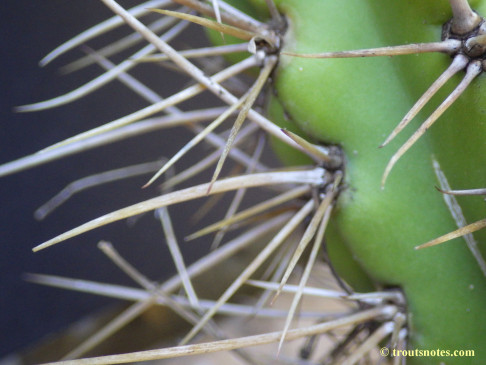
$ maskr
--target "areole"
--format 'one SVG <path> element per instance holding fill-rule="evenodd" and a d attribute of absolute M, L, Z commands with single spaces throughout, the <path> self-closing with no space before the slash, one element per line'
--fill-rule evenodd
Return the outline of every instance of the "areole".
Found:
<path fill-rule="evenodd" d="M 195 311 L 188 313 L 162 294 L 160 301 L 168 302 L 195 326 L 181 342 L 185 345 L 202 330 L 220 339 L 211 321 L 245 282 L 279 293 L 296 289 L 281 331 L 256 337 L 217 341 L 199 349 L 198 345 L 94 360 L 102 363 L 136 361 L 169 357 L 170 353 L 197 352 L 241 348 L 250 343 L 280 342 L 279 352 L 285 340 L 314 335 L 352 323 L 352 329 L 331 351 L 327 363 L 342 361 L 350 365 L 378 346 L 425 350 L 475 350 L 475 357 L 408 357 L 408 363 L 440 364 L 483 363 L 486 358 L 481 346 L 485 343 L 486 265 L 481 254 L 481 243 L 486 240 L 484 202 L 468 193 L 482 194 L 486 175 L 485 132 L 485 101 L 481 94 L 486 48 L 485 1 L 464 1 L 287 0 L 217 1 L 174 0 L 192 11 L 158 9 L 173 3 L 150 1 L 147 6 L 127 11 L 113 0 L 101 0 L 152 45 L 138 56 L 146 58 L 157 49 L 165 54 L 151 58 L 168 58 L 198 82 L 166 99 L 139 91 L 152 105 L 48 148 L 42 152 L 0 167 L 3 175 L 73 153 L 80 146 L 95 147 L 101 137 L 120 138 L 123 130 L 156 113 L 170 111 L 163 123 L 179 123 L 193 126 L 194 116 L 174 106 L 208 89 L 231 107 L 206 113 L 215 121 L 197 130 L 197 135 L 164 165 L 147 184 L 151 184 L 201 141 L 208 141 L 218 148 L 211 161 L 218 164 L 211 181 L 174 192 L 167 191 L 176 184 L 169 180 L 163 195 L 107 214 L 60 235 L 34 248 L 38 251 L 98 227 L 148 211 L 158 210 L 165 232 L 171 232 L 166 206 L 214 194 L 247 188 L 272 186 L 279 195 L 236 214 L 238 204 L 226 218 L 192 235 L 191 239 L 232 225 L 271 209 L 268 222 L 282 225 L 248 265 L 207 310 L 202 310 L 183 269 L 180 280 Z M 214 30 L 210 37 L 217 45 L 210 55 L 251 51 L 245 60 L 227 57 L 234 64 L 210 77 L 188 60 L 203 50 L 177 51 L 137 18 L 151 10 L 166 19 L 180 18 Z M 329 258 L 330 271 L 339 273 L 340 290 L 325 295 L 351 302 L 356 306 L 349 314 L 303 330 L 290 328 L 321 248 Z M 257 162 L 262 143 L 244 147 L 239 144 L 248 131 L 241 126 L 247 118 L 273 137 L 272 145 L 285 165 L 305 165 L 271 172 Z M 247 90 L 230 91 L 222 82 L 251 67 L 259 75 Z M 283 263 L 269 282 L 251 280 L 253 274 L 274 256 Z M 247 175 L 219 179 L 225 158 L 233 158 L 246 167 Z M 305 251 L 310 251 L 297 289 L 286 283 Z M 24 112 L 62 104 L 74 97 L 70 95 L 23 107 Z M 286 238 L 300 225 L 305 225 L 303 235 L 284 253 Z M 223 139 L 215 131 L 236 112 L 236 122 Z M 258 98 L 264 88 L 272 89 L 264 100 L 268 118 L 257 111 Z M 465 235 L 466 242 L 449 242 L 435 248 L 419 249 Z M 232 36 L 244 41 L 245 47 L 234 46 Z M 405 128 L 414 125 L 416 129 L 407 140 Z M 427 116 L 423 124 L 415 125 L 424 112 Z M 112 71 L 107 78 L 115 79 L 120 74 Z M 147 293 L 159 290 L 148 284 Z M 290 200 L 296 206 L 284 208 Z M 356 353 L 346 354 L 353 345 Z M 269 17 L 268 23 L 255 19 Z"/>

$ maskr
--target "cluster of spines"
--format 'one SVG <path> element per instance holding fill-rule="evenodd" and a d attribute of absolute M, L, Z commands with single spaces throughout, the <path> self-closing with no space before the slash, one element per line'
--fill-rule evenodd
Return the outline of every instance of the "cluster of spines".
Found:
<path fill-rule="evenodd" d="M 283 131 L 256 111 L 253 106 L 277 63 L 277 56 L 257 47 L 254 39 L 263 40 L 274 51 L 279 45 L 279 37 L 269 26 L 245 15 L 221 1 L 213 0 L 211 5 L 192 0 L 173 1 L 217 20 L 215 21 L 177 11 L 164 10 L 172 1 L 153 0 L 127 11 L 113 0 L 101 0 L 119 16 L 89 30 L 52 53 L 41 62 L 46 64 L 59 55 L 91 38 L 125 22 L 150 43 L 128 59 L 115 67 L 106 57 L 124 47 L 123 42 L 99 52 L 91 51 L 87 58 L 70 66 L 71 70 L 95 61 L 109 71 L 71 93 L 51 100 L 18 108 L 19 111 L 33 111 L 58 106 L 81 97 L 112 80 L 119 79 L 151 103 L 147 108 L 49 147 L 38 153 L 0 167 L 0 173 L 4 175 L 74 153 L 155 129 L 176 125 L 186 125 L 198 134 L 179 153 L 165 163 L 148 185 L 166 171 L 192 147 L 203 140 L 216 146 L 216 151 L 191 169 L 195 173 L 218 162 L 213 178 L 210 182 L 157 197 L 106 215 L 63 234 L 35 248 L 39 250 L 97 227 L 150 210 L 157 210 L 166 238 L 179 271 L 179 277 L 158 286 L 150 282 L 118 254 L 111 245 L 104 243 L 99 246 L 113 261 L 145 289 L 137 295 L 147 295 L 138 301 L 126 312 L 68 356 L 72 358 L 80 356 L 125 323 L 128 317 L 156 303 L 168 305 L 195 326 L 178 347 L 98 359 L 99 363 L 137 361 L 201 352 L 237 349 L 253 344 L 276 342 L 323 333 L 345 326 L 353 328 L 332 352 L 335 359 L 346 353 L 347 340 L 357 350 L 346 358 L 346 363 L 353 363 L 391 335 L 393 346 L 405 347 L 406 331 L 402 310 L 403 299 L 399 293 L 374 293 L 369 296 L 337 291 L 322 290 L 319 295 L 349 302 L 366 303 L 366 308 L 347 304 L 342 318 L 300 329 L 289 329 L 302 295 L 310 291 L 307 282 L 335 202 L 341 177 L 339 167 L 341 159 L 321 146 L 317 146 L 287 131 Z M 271 219 L 250 229 L 234 240 L 209 254 L 197 263 L 186 268 L 172 230 L 167 206 L 211 194 L 268 185 L 290 185 L 291 189 L 250 209 L 236 213 L 239 203 L 235 202 L 224 220 L 193 236 L 200 236 L 276 209 L 291 199 L 298 201 L 298 209 L 274 214 Z M 454 55 L 451 65 L 423 95 L 385 141 L 383 147 L 403 130 L 429 100 L 454 74 L 466 68 L 465 78 L 391 159 L 383 177 L 383 184 L 395 163 L 464 91 L 482 70 L 482 61 L 472 61 L 460 51 L 463 42 L 453 39 L 448 39 L 440 42 L 311 55 L 285 54 L 291 56 L 327 58 L 384 56 L 426 52 L 444 52 Z M 212 321 L 213 316 L 228 306 L 227 302 L 238 289 L 246 283 L 278 293 L 288 291 L 296 293 L 282 331 L 228 341 Z M 200 270 L 206 270 L 227 255 L 231 248 L 236 251 L 263 234 L 276 231 L 275 236 L 216 302 L 207 307 L 192 288 L 191 277 Z M 244 138 L 255 133 L 257 128 L 240 129 L 245 119 L 250 119 L 267 132 L 307 154 L 321 166 L 330 166 L 332 173 L 321 167 L 270 172 L 259 160 L 262 145 L 258 143 L 250 157 L 246 151 L 235 148 Z M 163 60 L 169 59 L 199 82 L 164 100 L 126 72 L 142 62 Z M 244 44 L 176 52 L 167 42 L 183 30 L 185 21 L 190 21 L 242 39 Z M 266 262 L 276 250 L 286 246 L 285 239 L 310 215 L 312 216 L 298 244 L 276 270 L 279 274 L 264 282 L 251 280 L 252 274 Z M 189 61 L 189 57 L 209 57 L 249 49 L 253 52 L 247 59 L 210 77 Z M 457 34 L 467 33 L 481 21 L 465 1 L 451 1 L 453 11 L 452 30 Z M 187 112 L 178 109 L 176 105 L 208 89 L 230 106 Z M 260 67 L 256 82 L 238 97 L 223 87 L 220 83 L 251 67 Z M 68 189 L 68 195 L 90 185 L 146 172 L 161 167 L 160 162 L 119 172 L 111 172 L 74 185 Z M 218 177 L 227 155 L 246 167 L 246 175 L 224 179 Z M 287 281 L 304 250 L 312 242 L 311 252 L 298 286 L 287 285 Z M 227 142 L 213 131 L 235 113 L 237 117 Z M 66 279 L 35 275 L 31 280 L 57 286 L 74 287 L 73 283 Z M 200 330 L 220 340 L 212 343 L 185 346 Z M 147 27 L 137 19 L 150 11 L 162 13 L 165 17 Z M 452 232 L 446 239 L 469 233 L 486 226 L 484 220 Z M 364 324 L 378 321 L 382 324 L 367 339 L 352 342 L 360 331 L 371 331 Z M 181 284 L 187 296 L 187 303 L 182 305 L 167 294 Z M 275 25 L 283 23 L 272 0 L 266 0 Z M 193 175 L 187 173 L 175 181 L 177 176 L 166 181 L 162 189 L 171 187 Z M 85 282 L 86 291 L 96 291 L 99 284 Z M 204 128 L 193 123 L 214 118 L 213 122 Z M 162 111 L 168 112 L 167 117 L 145 119 Z M 238 355 L 251 362 L 251 355 L 239 350 Z M 115 295 L 126 299 L 129 291 L 119 290 Z M 53 203 L 39 215 L 45 216 L 58 203 Z M 456 192 L 443 188 L 443 193 L 460 194 L 469 192 Z M 161 37 L 153 33 L 168 29 Z M 424 247 L 444 241 L 442 237 Z M 473 39 L 482 45 L 483 36 Z M 158 49 L 163 55 L 151 56 Z M 484 194 L 484 190 L 476 190 L 474 194 Z M 177 22 L 174 17 L 182 18 L 183 22 Z"/>

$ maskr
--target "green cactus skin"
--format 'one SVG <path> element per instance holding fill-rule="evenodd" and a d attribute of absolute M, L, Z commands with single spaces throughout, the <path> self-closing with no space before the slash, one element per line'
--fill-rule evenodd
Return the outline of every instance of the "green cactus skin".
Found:
<path fill-rule="evenodd" d="M 439 162 L 452 187 L 459 189 L 484 187 L 486 179 L 486 106 L 481 91 L 484 86 L 484 76 L 479 76 L 462 96 L 395 166 L 383 190 L 380 181 L 388 161 L 413 131 L 455 87 L 463 75 L 459 73 L 394 141 L 382 149 L 377 148 L 419 97 L 450 63 L 450 58 L 443 53 L 359 59 L 304 59 L 282 55 L 274 75 L 274 94 L 269 101 L 268 112 L 273 121 L 312 140 L 341 146 L 345 156 L 345 181 L 326 237 L 329 254 L 336 269 L 357 291 L 368 291 L 376 288 L 401 287 L 407 299 L 409 349 L 439 351 L 474 350 L 475 357 L 407 357 L 408 364 L 486 364 L 486 331 L 482 328 L 486 321 L 486 281 L 477 263 L 461 238 L 436 247 L 417 251 L 413 247 L 456 229 L 456 224 L 440 193 L 434 188 L 438 183 L 432 164 L 434 158 Z M 283 40 L 283 51 L 306 53 L 348 50 L 440 40 L 442 25 L 451 18 L 449 2 L 445 0 L 274 0 L 288 20 L 288 29 Z M 459 202 L 468 223 L 486 217 L 484 202 L 474 197 L 459 197 Z M 305 164 L 310 162 L 302 154 L 276 141 L 273 147 L 286 164 Z M 237 5 L 244 4 L 247 12 L 255 10 L 261 15 L 266 7 L 265 0 L 231 0 Z M 470 1 L 479 14 L 486 14 L 486 0 Z M 474 234 L 479 244 L 486 240 L 486 229 Z"/>
<path fill-rule="evenodd" d="M 282 56 L 275 77 L 275 88 L 277 97 L 285 112 L 308 136 L 319 141 L 341 145 L 346 155 L 346 188 L 341 194 L 333 220 L 333 230 L 328 237 L 329 250 L 341 274 L 359 290 L 365 288 L 357 276 L 347 275 L 353 266 L 350 257 L 344 259 L 338 252 L 344 244 L 376 285 L 402 287 L 406 295 L 409 315 L 410 348 L 428 350 L 475 350 L 475 357 L 416 357 L 406 359 L 412 363 L 438 364 L 485 363 L 486 324 L 486 282 L 475 260 L 461 238 L 438 247 L 416 251 L 413 247 L 457 228 L 441 194 L 433 187 L 438 184 L 432 165 L 433 155 L 438 160 L 451 185 L 463 189 L 483 186 L 486 175 L 485 134 L 486 130 L 485 103 L 480 91 L 485 81 L 481 75 L 460 98 L 399 162 L 391 173 L 384 190 L 380 189 L 380 181 L 388 160 L 414 129 L 411 125 L 393 143 L 382 149 L 377 148 L 419 97 L 450 63 L 450 58 L 442 53 L 407 56 L 359 59 L 315 60 Z M 305 53 L 357 49 L 440 40 L 442 25 L 451 18 L 449 3 L 445 1 L 433 1 L 293 0 L 281 0 L 278 7 L 289 18 L 289 29 L 284 41 L 284 50 Z M 467 197 L 459 201 L 469 223 L 485 216 L 484 204 L 479 198 Z M 436 107 L 447 95 L 463 76 L 462 72 L 430 103 Z M 416 128 L 434 108 L 429 106 L 414 122 Z M 479 14 L 486 14 L 486 2 L 472 2 Z M 274 106 L 269 109 L 275 120 L 283 120 L 283 114 Z M 480 243 L 486 239 L 486 232 L 478 232 L 476 239 Z"/>

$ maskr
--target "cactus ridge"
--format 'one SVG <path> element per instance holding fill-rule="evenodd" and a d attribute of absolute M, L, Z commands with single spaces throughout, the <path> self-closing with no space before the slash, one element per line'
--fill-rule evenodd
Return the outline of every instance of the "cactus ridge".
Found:
<path fill-rule="evenodd" d="M 0 177 L 108 143 L 158 129 L 182 125 L 196 135 L 170 159 L 102 173 L 74 182 L 39 210 L 37 214 L 41 219 L 56 209 L 73 194 L 89 187 L 115 180 L 157 171 L 144 187 L 148 187 L 163 177 L 160 195 L 101 216 L 36 246 L 33 251 L 39 251 L 102 226 L 150 211 L 155 211 L 179 275 L 164 282 L 153 283 L 127 261 L 109 242 L 100 242 L 99 248 L 122 270 L 143 288 L 137 291 L 132 288 L 44 275 L 30 275 L 29 280 L 37 283 L 106 295 L 136 301 L 133 305 L 64 357 L 71 364 L 95 363 L 104 364 L 162 359 L 230 350 L 244 363 L 262 363 L 248 346 L 276 343 L 269 356 L 286 357 L 286 341 L 301 339 L 300 354 L 289 359 L 292 364 L 318 357 L 321 364 L 354 364 L 364 357 L 377 361 L 382 343 L 391 349 L 407 349 L 414 328 L 410 323 L 406 294 L 400 287 L 373 283 L 375 290 L 358 294 L 339 276 L 328 255 L 325 237 L 331 217 L 338 212 L 341 192 L 350 190 L 346 178 L 346 156 L 342 146 L 319 142 L 276 124 L 262 113 L 281 64 L 287 58 L 344 58 L 390 56 L 436 52 L 451 56 L 451 63 L 410 109 L 380 147 L 388 145 L 454 76 L 465 70 L 461 81 L 388 161 L 381 180 L 382 189 L 396 163 L 463 94 L 486 67 L 486 22 L 463 0 L 450 0 L 453 17 L 444 24 L 441 41 L 376 48 L 311 54 L 283 51 L 286 21 L 273 0 L 264 1 L 270 21 L 262 22 L 220 0 L 204 2 L 195 0 L 151 1 L 127 10 L 113 0 L 102 0 L 117 16 L 81 34 L 52 52 L 42 63 L 47 63 L 73 48 L 122 24 L 120 17 L 140 40 L 144 39 L 149 43 L 117 66 L 107 58 L 132 44 L 127 40 L 98 51 L 88 50 L 88 56 L 66 67 L 70 71 L 98 62 L 107 72 L 73 91 L 50 100 L 19 107 L 17 111 L 28 112 L 56 107 L 74 101 L 116 79 L 150 103 L 147 107 L 48 147 L 37 153 L 0 166 Z M 157 305 L 168 306 L 193 327 L 176 346 L 155 350 L 75 360 L 88 352 L 149 308 Z M 211 253 L 186 267 L 172 225 L 168 206 L 228 192 L 236 193 L 223 219 L 187 237 L 192 240 L 216 231 Z M 264 242 L 255 255 L 221 292 L 217 299 L 204 298 L 196 287 L 197 276 L 244 249 L 249 249 L 258 239 Z M 197 82 L 165 98 L 127 73 L 133 68 L 149 62 L 164 62 L 188 75 Z M 250 313 L 256 318 L 280 317 L 278 331 L 230 339 L 214 317 L 221 312 L 244 316 Z M 188 21 L 213 30 L 225 41 L 234 36 L 244 43 L 177 51 L 169 42 L 186 29 Z M 261 158 L 267 143 L 267 134 L 306 156 L 309 165 L 287 168 L 270 168 Z M 449 208 L 460 228 L 415 248 L 426 248 L 486 228 L 486 219 L 467 225 L 463 216 L 456 220 L 457 201 L 450 197 Z M 200 143 L 208 144 L 214 151 L 177 175 L 174 170 L 180 160 Z M 245 58 L 211 74 L 192 60 L 241 55 Z M 180 105 L 207 91 L 217 98 L 217 106 L 186 112 Z M 228 301 L 247 285 L 263 290 L 260 299 L 252 304 L 235 304 Z M 239 210 L 248 189 L 264 189 L 272 196 L 249 208 Z M 436 173 L 441 184 L 439 191 L 446 196 L 486 194 L 484 189 L 452 191 L 438 166 Z M 214 172 L 209 182 L 173 191 L 175 187 L 215 164 Z M 298 309 L 306 295 L 319 297 L 320 309 L 316 312 L 309 308 Z M 294 294 L 284 311 L 266 307 L 267 302 L 276 303 L 287 293 Z M 309 283 L 318 270 L 324 271 L 324 287 L 314 288 Z M 224 175 L 228 159 L 235 161 L 234 166 L 245 173 Z M 479 265 L 486 272 L 484 260 L 474 244 L 469 245 Z M 161 17 L 147 26 L 140 19 L 149 13 Z M 209 342 L 190 344 L 201 332 L 212 338 Z M 258 74 L 250 86 L 242 75 L 249 70 Z M 251 225 L 230 240 L 225 240 L 227 232 Z M 307 322 L 298 328 L 291 328 L 294 318 Z M 229 118 L 235 118 L 234 124 L 228 128 L 223 127 Z M 260 281 L 253 278 L 259 271 L 265 271 Z M 313 344 L 316 340 L 325 344 L 317 350 Z M 338 303 L 337 309 L 327 309 L 333 301 Z M 298 263 L 304 263 L 299 277 Z M 245 126 L 246 119 L 254 123 Z"/>

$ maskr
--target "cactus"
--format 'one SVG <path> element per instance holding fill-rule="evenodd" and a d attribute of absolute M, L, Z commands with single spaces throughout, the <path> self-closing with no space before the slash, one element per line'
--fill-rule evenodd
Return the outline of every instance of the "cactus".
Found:
<path fill-rule="evenodd" d="M 342 330 L 335 344 L 315 351 L 326 354 L 323 363 L 356 363 L 366 354 L 374 362 L 380 353 L 394 362 L 460 364 L 485 362 L 481 347 L 484 342 L 485 265 L 478 244 L 486 238 L 483 202 L 476 197 L 455 195 L 482 194 L 485 176 L 481 135 L 485 126 L 480 91 L 484 59 L 484 3 L 459 0 L 427 2 L 417 0 L 385 2 L 370 1 L 274 0 L 230 1 L 241 11 L 222 1 L 201 2 L 192 0 L 150 1 L 128 12 L 113 0 L 101 0 L 150 44 L 135 55 L 144 62 L 168 59 L 198 82 L 164 100 L 124 73 L 138 61 L 124 61 L 123 73 L 108 72 L 112 79 L 118 77 L 152 104 L 146 108 L 58 143 L 37 154 L 0 166 L 0 174 L 7 174 L 140 132 L 164 124 L 185 124 L 198 131 L 196 136 L 161 167 L 145 186 L 151 186 L 202 140 L 216 145 L 216 151 L 205 159 L 216 165 L 212 178 L 206 183 L 173 191 L 174 177 L 162 184 L 162 195 L 101 216 L 33 248 L 36 252 L 101 226 L 156 209 L 180 276 L 179 282 L 156 287 L 133 268 L 107 242 L 99 247 L 149 293 L 195 326 L 176 347 L 93 359 L 97 363 L 130 362 L 233 349 L 242 359 L 259 363 L 244 347 L 251 344 L 278 343 L 273 355 L 285 350 L 285 341 Z M 256 216 L 257 225 L 203 259 L 199 266 L 250 236 L 274 234 L 230 284 L 226 285 L 208 310 L 204 310 L 190 280 L 195 266 L 186 269 L 173 233 L 167 206 L 233 190 L 239 191 L 224 220 L 189 237 L 199 237 L 217 230 L 216 242 L 221 241 L 228 227 Z M 265 289 L 264 299 L 274 290 L 273 303 L 286 291 L 296 292 L 278 332 L 226 340 L 212 319 L 245 283 Z M 323 260 L 338 284 L 330 290 L 321 290 L 319 294 L 341 302 L 340 317 L 295 329 L 292 323 L 315 264 Z M 165 40 L 180 31 L 187 20 L 213 30 L 209 38 L 220 44 L 199 53 L 208 56 L 226 54 L 232 65 L 210 78 L 190 61 L 198 52 L 174 50 Z M 207 89 L 230 106 L 191 113 L 180 110 L 175 105 Z M 262 137 L 240 144 L 256 130 L 255 125 L 271 136 L 273 148 L 287 168 L 269 171 L 259 160 L 263 146 Z M 279 195 L 237 214 L 239 200 L 248 188 L 274 188 Z M 136 19 L 150 12 L 168 24 L 183 19 L 162 36 Z M 20 107 L 20 111 L 35 111 L 67 103 L 76 97 L 76 92 L 44 102 Z M 221 82 L 248 69 L 257 76 L 247 89 Z M 221 178 L 230 157 L 246 169 L 244 175 Z M 72 287 L 70 280 L 34 275 L 31 280 L 56 286 Z M 91 37 L 88 32 L 67 46 L 59 48 L 45 59 L 44 63 Z M 167 294 L 180 285 L 186 292 L 189 309 Z M 187 345 L 201 330 L 215 338 L 214 343 Z M 396 357 L 391 350 L 423 350 L 427 356 Z M 304 267 L 297 286 L 287 284 L 299 260 Z M 252 280 L 258 269 L 269 267 L 265 281 Z M 153 165 L 124 170 L 125 176 L 153 169 Z M 164 110 L 171 114 L 158 120 L 139 121 Z M 230 117 L 237 121 L 225 134 L 219 129 Z M 89 60 L 113 67 L 103 56 L 93 54 Z M 298 226 L 304 226 L 302 236 L 285 241 Z M 92 343 L 70 354 L 69 358 L 80 356 Z M 214 118 L 206 127 L 195 127 L 193 123 Z M 95 179 L 99 183 L 118 174 L 114 172 Z M 147 296 L 142 303 L 148 307 L 158 301 Z M 188 9 L 165 9 L 174 3 L 185 5 Z M 478 190 L 456 192 L 452 188 Z M 265 105 L 267 118 L 259 111 Z M 94 292 L 95 284 L 85 283 Z M 159 50 L 163 55 L 148 56 Z M 319 356 L 306 353 L 300 357 Z M 263 105 L 258 98 L 265 94 Z M 247 118 L 254 124 L 243 124 Z"/>

